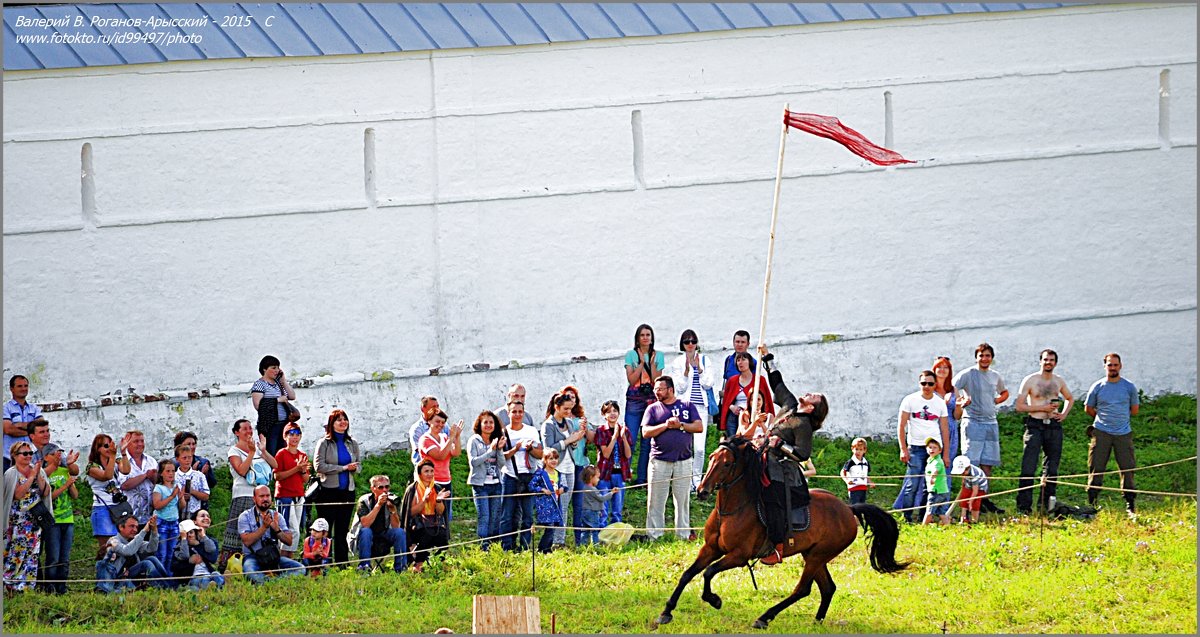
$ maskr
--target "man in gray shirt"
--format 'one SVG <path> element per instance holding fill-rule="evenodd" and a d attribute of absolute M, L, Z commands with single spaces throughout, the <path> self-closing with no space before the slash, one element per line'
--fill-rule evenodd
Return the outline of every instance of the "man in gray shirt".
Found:
<path fill-rule="evenodd" d="M 994 358 L 994 348 L 984 341 L 975 348 L 976 366 L 959 372 L 952 381 L 960 396 L 955 409 L 955 416 L 960 419 L 962 434 L 962 454 L 969 457 L 973 465 L 979 466 L 989 478 L 993 468 L 1001 463 L 998 423 L 996 417 L 996 407 L 1009 399 L 1009 393 L 1000 375 L 990 367 Z M 981 508 L 999 513 L 1004 512 L 985 498 Z"/>

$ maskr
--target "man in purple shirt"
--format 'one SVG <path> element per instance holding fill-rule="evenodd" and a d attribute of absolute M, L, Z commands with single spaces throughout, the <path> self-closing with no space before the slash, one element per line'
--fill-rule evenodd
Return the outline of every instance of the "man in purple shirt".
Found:
<path fill-rule="evenodd" d="M 641 423 L 641 436 L 651 441 L 647 522 L 648 534 L 651 539 L 657 539 L 663 535 L 668 490 L 674 502 L 676 535 L 682 539 L 689 540 L 690 528 L 689 496 L 691 483 L 693 434 L 704 430 L 699 411 L 690 403 L 676 398 L 674 383 L 670 376 L 663 375 L 656 378 L 654 392 L 658 401 L 647 408 Z"/>

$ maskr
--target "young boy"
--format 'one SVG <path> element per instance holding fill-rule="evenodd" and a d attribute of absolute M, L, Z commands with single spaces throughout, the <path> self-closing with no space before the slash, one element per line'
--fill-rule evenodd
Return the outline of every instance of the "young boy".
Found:
<path fill-rule="evenodd" d="M 186 446 L 176 447 L 175 457 L 178 468 L 175 474 L 174 485 L 181 488 L 181 505 L 186 504 L 183 518 L 192 518 L 204 505 L 210 497 L 210 486 L 205 475 L 194 467 L 194 450 Z"/>
<path fill-rule="evenodd" d="M 42 449 L 44 470 L 48 477 L 52 490 L 54 525 L 48 533 L 43 535 L 43 545 L 45 549 L 42 577 L 47 580 L 59 580 L 45 582 L 45 591 L 63 595 L 68 591 L 65 580 L 69 579 L 70 553 L 73 545 L 74 523 L 72 500 L 79 495 L 75 485 L 76 477 L 69 475 L 68 467 L 61 465 L 62 457 L 58 447 L 53 443 L 47 443 Z"/>
<path fill-rule="evenodd" d="M 934 522 L 935 517 L 943 525 L 950 524 L 949 511 L 950 489 L 945 464 L 942 458 L 942 448 L 939 440 L 932 438 L 926 438 L 925 445 L 928 455 L 925 468 L 926 486 L 928 497 L 925 516 L 922 523 L 927 524 Z"/>
<path fill-rule="evenodd" d="M 952 475 L 963 475 L 963 486 L 958 496 L 963 512 L 961 523 L 968 523 L 968 511 L 971 523 L 978 522 L 982 497 L 988 493 L 988 478 L 982 469 L 971 464 L 970 459 L 963 454 L 954 459 L 952 466 Z"/>
<path fill-rule="evenodd" d="M 866 439 L 857 436 L 852 442 L 852 456 L 844 465 L 839 474 L 847 485 L 850 504 L 865 504 L 867 500 L 867 490 L 875 486 L 869 475 L 870 466 L 865 456 L 867 450 Z"/>
<path fill-rule="evenodd" d="M 317 578 L 324 574 L 325 566 L 331 562 L 330 556 L 332 547 L 332 542 L 328 536 L 329 532 L 328 522 L 323 518 L 317 518 L 311 526 L 309 537 L 305 539 L 303 544 L 302 563 L 309 571 L 310 577 Z"/>
<path fill-rule="evenodd" d="M 594 465 L 589 465 L 582 470 L 581 477 L 583 484 L 580 488 L 582 499 L 582 525 L 588 529 L 581 534 L 581 544 L 599 543 L 599 530 L 605 526 L 602 519 L 605 504 L 621 490 L 617 487 L 611 487 L 609 491 L 602 492 L 597 489 L 599 481 L 599 473 Z"/>

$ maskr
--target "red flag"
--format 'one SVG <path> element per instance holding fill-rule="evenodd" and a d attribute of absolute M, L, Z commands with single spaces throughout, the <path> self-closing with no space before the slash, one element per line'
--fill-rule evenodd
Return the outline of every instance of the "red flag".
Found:
<path fill-rule="evenodd" d="M 855 154 L 877 165 L 886 166 L 916 162 L 906 159 L 897 152 L 874 144 L 858 132 L 844 125 L 835 117 L 806 113 L 796 113 L 785 111 L 784 124 L 803 131 L 838 142 Z"/>

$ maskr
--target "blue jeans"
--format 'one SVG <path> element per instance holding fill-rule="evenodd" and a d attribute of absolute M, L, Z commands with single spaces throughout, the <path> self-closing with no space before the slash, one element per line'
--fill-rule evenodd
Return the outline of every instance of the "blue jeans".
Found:
<path fill-rule="evenodd" d="M 597 489 L 602 493 L 607 491 L 613 487 L 619 487 L 620 489 L 612 498 L 605 503 L 605 508 L 601 521 L 602 527 L 615 522 L 621 522 L 623 517 L 623 508 L 625 495 L 624 490 L 625 483 L 622 475 L 619 470 L 613 470 L 610 480 L 600 480 L 597 485 Z"/>
<path fill-rule="evenodd" d="M 262 584 L 265 580 L 265 572 L 259 567 L 255 558 L 251 553 L 245 553 L 242 561 L 244 576 L 253 584 Z M 292 559 L 281 556 L 279 565 L 275 572 L 281 577 L 303 575 L 305 571 L 303 565 Z"/>
<path fill-rule="evenodd" d="M 589 510 L 581 512 L 581 524 L 589 530 L 576 532 L 581 535 L 582 540 L 577 540 L 577 545 L 595 544 L 599 542 L 598 532 L 604 525 L 602 519 L 604 515 L 604 511 L 593 511 Z"/>
<path fill-rule="evenodd" d="M 69 571 L 70 555 L 73 544 L 74 528 L 74 523 L 55 523 L 48 532 L 42 535 L 43 543 L 45 547 L 45 556 L 41 573 L 44 580 L 69 580 Z M 48 590 L 64 595 L 67 591 L 67 585 L 65 581 L 56 582 L 50 581 L 45 584 Z"/>
<path fill-rule="evenodd" d="M 399 573 L 408 567 L 408 550 L 406 532 L 400 528 L 389 528 L 383 535 L 384 540 L 391 545 L 391 549 L 395 554 L 393 565 L 394 572 Z M 359 532 L 357 544 L 360 561 L 359 568 L 369 568 L 370 561 L 373 557 L 377 557 L 373 549 L 374 531 L 369 527 L 362 527 Z"/>
<path fill-rule="evenodd" d="M 503 535 L 501 542 L 503 549 L 508 551 L 523 550 L 529 548 L 532 544 L 533 504 L 532 497 L 524 495 L 525 489 L 523 482 L 504 474 L 502 491 L 507 496 L 502 499 L 499 533 Z M 518 535 L 511 534 L 519 529 L 519 544 L 516 542 Z"/>
<path fill-rule="evenodd" d="M 633 477 L 633 484 L 645 484 L 649 465 L 650 441 L 643 438 L 640 433 L 641 420 L 648 406 L 647 402 L 630 399 L 627 395 L 626 400 L 624 421 L 633 439 L 633 456 L 639 459 Z M 633 462 L 632 456 L 629 462 Z"/>
<path fill-rule="evenodd" d="M 96 562 L 96 579 L 101 581 L 96 582 L 96 590 L 100 592 L 111 593 L 121 589 L 134 589 L 132 578 L 144 577 L 148 579 L 150 585 L 159 588 L 167 588 L 171 581 L 163 579 L 168 576 L 168 572 L 159 560 L 154 556 L 148 556 L 129 568 L 125 579 L 119 579 L 121 572 L 122 560 L 112 561 L 107 559 Z"/>
<path fill-rule="evenodd" d="M 179 521 L 171 521 L 159 520 L 158 527 L 159 542 L 157 551 L 155 556 L 161 564 L 169 564 L 172 559 L 175 547 L 179 538 Z"/>
<path fill-rule="evenodd" d="M 207 575 L 195 576 L 190 579 L 186 586 L 192 588 L 200 590 L 208 587 L 214 585 L 219 589 L 224 587 L 225 579 L 221 573 L 210 573 Z"/>
<path fill-rule="evenodd" d="M 443 483 L 439 482 L 435 482 L 435 486 L 437 491 L 445 490 L 449 493 L 449 497 L 453 497 L 452 483 L 450 482 Z M 447 529 L 449 526 L 452 521 L 452 514 L 453 500 L 445 501 L 445 510 L 447 525 Z"/>
<path fill-rule="evenodd" d="M 584 467 L 576 467 L 574 474 L 574 485 L 571 497 L 572 513 L 572 526 L 578 528 L 586 526 L 583 522 L 584 518 L 583 513 L 583 496 L 582 491 L 579 487 L 583 484 L 582 479 L 582 474 Z M 574 530 L 575 545 L 579 545 L 586 532 L 581 530 Z"/>
<path fill-rule="evenodd" d="M 915 445 L 909 445 L 910 458 L 907 465 L 906 477 L 902 487 L 893 505 L 895 509 L 925 506 L 926 490 L 924 472 L 928 454 L 926 447 Z M 919 510 L 909 510 L 903 512 L 904 518 L 909 522 L 922 519 Z"/>
<path fill-rule="evenodd" d="M 481 546 L 482 550 L 488 550 L 494 537 L 499 534 L 500 519 L 502 510 L 502 498 L 487 496 L 500 496 L 502 492 L 502 486 L 499 482 L 494 484 L 472 485 L 472 490 L 477 511 L 477 535 L 482 539 Z"/>

